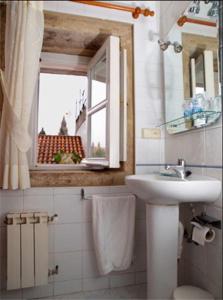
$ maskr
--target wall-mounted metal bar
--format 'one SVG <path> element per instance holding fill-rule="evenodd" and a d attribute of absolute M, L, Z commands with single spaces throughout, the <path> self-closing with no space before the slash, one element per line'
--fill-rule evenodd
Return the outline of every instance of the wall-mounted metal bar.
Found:
<path fill-rule="evenodd" d="M 92 196 L 88 196 L 88 197 L 85 196 L 85 192 L 83 188 L 81 190 L 81 200 L 92 200 Z"/>
<path fill-rule="evenodd" d="M 223 169 L 223 166 L 221 165 L 202 165 L 190 164 L 186 164 L 186 167 L 203 168 L 211 169 L 209 168 L 218 169 Z M 166 163 L 151 163 L 149 164 L 143 163 L 139 164 L 136 164 L 137 167 L 151 167 L 155 166 L 160 167 L 164 166 L 165 167 L 167 165 L 174 165 L 176 164 Z"/>
<path fill-rule="evenodd" d="M 188 17 L 184 15 L 180 17 L 177 22 L 178 26 L 182 27 L 185 23 L 191 23 L 195 24 L 208 26 L 212 27 L 216 27 L 216 23 L 214 22 L 207 21 L 198 19 L 190 18 L 188 18 Z"/>
<path fill-rule="evenodd" d="M 155 11 L 151 10 L 148 8 L 143 9 L 139 7 L 133 7 L 127 6 L 111 3 L 111 1 L 109 1 L 110 3 L 94 1 L 84 1 L 74 0 L 70 0 L 71 2 L 75 2 L 89 5 L 106 8 L 118 10 L 132 13 L 132 17 L 135 19 L 137 19 L 141 13 L 143 15 L 146 17 L 151 16 L 151 17 L 155 15 Z"/>

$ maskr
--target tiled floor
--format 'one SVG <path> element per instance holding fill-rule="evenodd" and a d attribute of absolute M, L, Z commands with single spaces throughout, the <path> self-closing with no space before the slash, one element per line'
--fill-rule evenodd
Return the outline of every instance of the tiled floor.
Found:
<path fill-rule="evenodd" d="M 96 291 L 87 292 L 75 293 L 67 295 L 58 296 L 47 298 L 41 298 L 41 300 L 48 300 L 52 299 L 69 300 L 75 299 L 76 300 L 78 299 L 83 300 L 91 299 L 92 300 L 105 299 L 103 300 L 110 299 L 146 299 L 146 285 L 141 285 L 125 287 L 108 289 Z"/>

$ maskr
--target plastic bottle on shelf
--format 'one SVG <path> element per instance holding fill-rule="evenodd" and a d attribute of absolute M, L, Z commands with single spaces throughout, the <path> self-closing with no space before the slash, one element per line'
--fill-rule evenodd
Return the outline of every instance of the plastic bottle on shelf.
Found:
<path fill-rule="evenodd" d="M 192 101 L 193 108 L 192 109 L 192 114 L 194 122 L 193 121 L 194 127 L 201 127 L 205 125 L 206 125 L 206 118 L 205 114 L 206 104 L 206 97 L 202 94 L 196 94 Z"/>
<path fill-rule="evenodd" d="M 219 96 L 214 97 L 213 102 L 213 111 L 217 112 L 221 112 L 222 99 L 221 95 L 217 95 Z"/>
<path fill-rule="evenodd" d="M 186 128 L 189 129 L 193 127 L 192 112 L 192 103 L 191 99 L 185 99 L 183 106 L 184 115 L 185 125 Z"/>

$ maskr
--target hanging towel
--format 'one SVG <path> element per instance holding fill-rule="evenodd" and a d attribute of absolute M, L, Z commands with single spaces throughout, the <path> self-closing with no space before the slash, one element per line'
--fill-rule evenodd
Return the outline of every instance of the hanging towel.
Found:
<path fill-rule="evenodd" d="M 93 233 L 94 245 L 98 269 L 100 274 L 104 275 L 112 271 L 119 271 L 128 269 L 132 262 L 134 241 L 135 219 L 135 196 L 130 194 L 120 195 L 94 195 L 92 200 L 93 204 L 92 208 L 93 220 Z"/>

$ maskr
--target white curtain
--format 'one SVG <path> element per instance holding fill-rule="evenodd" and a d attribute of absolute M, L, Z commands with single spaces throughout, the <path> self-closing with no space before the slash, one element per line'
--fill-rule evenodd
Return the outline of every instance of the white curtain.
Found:
<path fill-rule="evenodd" d="M 32 144 L 32 140 L 29 134 L 29 124 L 33 99 L 38 76 L 39 62 L 43 38 L 44 25 L 43 8 L 43 1 L 7 1 L 6 18 L 5 49 L 5 70 L 0 72 L 4 98 L 0 132 L 0 185 L 4 189 L 25 189 L 30 187 L 30 182 L 29 169 L 27 157 L 27 152 L 30 148 Z"/>

